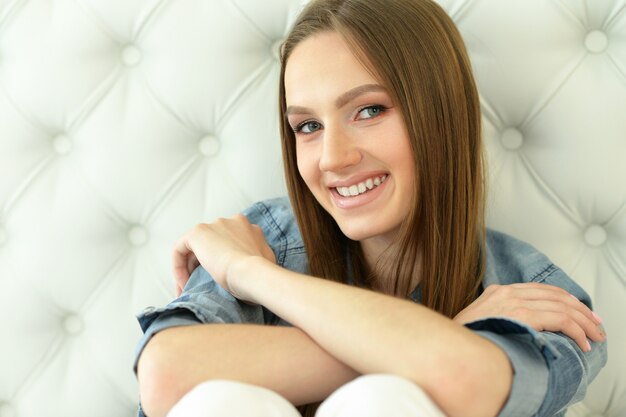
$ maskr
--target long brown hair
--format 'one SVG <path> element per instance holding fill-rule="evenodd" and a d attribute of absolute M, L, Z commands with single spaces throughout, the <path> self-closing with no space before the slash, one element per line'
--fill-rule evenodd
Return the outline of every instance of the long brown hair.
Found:
<path fill-rule="evenodd" d="M 484 271 L 485 216 L 484 212 L 485 184 L 479 97 L 463 40 L 453 21 L 439 5 L 431 0 L 314 0 L 305 7 L 282 46 L 279 106 L 284 167 L 289 195 L 307 251 L 311 274 L 331 280 L 345 282 L 351 269 L 356 284 L 367 286 L 369 273 L 377 275 L 378 291 L 407 298 L 418 273 L 422 296 L 422 304 L 451 318 L 475 299 Z M 287 121 L 284 79 L 286 65 L 292 52 L 302 40 L 323 31 L 335 31 L 343 36 L 356 56 L 387 89 L 401 110 L 410 138 L 416 173 L 413 205 L 397 236 L 391 254 L 386 254 L 382 267 L 368 270 L 359 243 L 350 240 L 342 233 L 332 217 L 317 202 L 298 172 L 294 134 Z M 346 265 L 347 254 L 352 263 Z"/>

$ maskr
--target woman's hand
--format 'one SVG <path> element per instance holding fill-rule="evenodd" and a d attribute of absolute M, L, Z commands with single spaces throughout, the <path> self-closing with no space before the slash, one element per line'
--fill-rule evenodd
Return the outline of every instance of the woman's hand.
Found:
<path fill-rule="evenodd" d="M 573 339 L 583 351 L 589 351 L 590 347 L 587 337 L 596 342 L 605 340 L 605 335 L 600 326 L 601 319 L 586 306 L 575 297 L 563 289 L 552 285 L 537 283 L 519 283 L 507 285 L 490 285 L 485 290 L 475 301 L 459 313 L 453 320 L 459 323 L 463 324 L 486 317 L 502 316 L 518 320 L 539 331 L 561 332 Z"/>
<path fill-rule="evenodd" d="M 227 219 L 221 218 L 210 224 L 198 224 L 179 240 L 176 244 L 173 251 L 173 269 L 176 287 L 176 296 L 180 295 L 191 273 L 198 265 L 202 265 L 220 286 L 238 298 L 233 287 L 229 273 L 238 262 L 254 256 L 262 257 L 275 263 L 275 257 L 273 252 L 266 242 L 260 227 L 250 223 L 244 215 L 237 215 Z"/>

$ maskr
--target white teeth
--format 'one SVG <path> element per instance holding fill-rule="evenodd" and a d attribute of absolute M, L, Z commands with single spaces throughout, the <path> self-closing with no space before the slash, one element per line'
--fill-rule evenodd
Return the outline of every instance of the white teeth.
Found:
<path fill-rule="evenodd" d="M 388 175 L 382 175 L 384 176 L 371 178 L 363 182 L 347 187 L 336 187 L 337 192 L 342 196 L 347 197 L 351 197 L 359 195 L 364 193 L 376 187 L 383 183 L 386 179 Z"/>

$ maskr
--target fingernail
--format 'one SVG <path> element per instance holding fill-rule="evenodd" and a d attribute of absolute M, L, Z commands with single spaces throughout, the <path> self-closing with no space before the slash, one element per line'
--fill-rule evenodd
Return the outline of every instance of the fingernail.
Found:
<path fill-rule="evenodd" d="M 600 324 L 601 324 L 603 320 L 601 319 L 603 318 L 599 317 L 596 313 L 592 311 L 592 314 L 594 318 L 595 318 L 599 325 Z"/>
<path fill-rule="evenodd" d="M 588 340 L 586 342 L 587 348 L 586 352 L 590 352 L 591 350 L 591 346 Z"/>

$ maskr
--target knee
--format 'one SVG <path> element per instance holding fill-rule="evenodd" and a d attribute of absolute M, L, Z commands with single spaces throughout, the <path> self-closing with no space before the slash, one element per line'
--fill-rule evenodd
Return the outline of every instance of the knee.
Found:
<path fill-rule="evenodd" d="M 376 416 L 401 417 L 409 415 L 419 417 L 445 417 L 441 411 L 430 398 L 417 384 L 400 376 L 384 374 L 372 374 L 362 376 L 344 385 L 327 398 L 320 407 L 317 417 L 363 417 Z"/>
<path fill-rule="evenodd" d="M 249 417 L 262 417 L 266 416 L 279 417 L 299 417 L 297 410 L 283 397 L 271 390 L 258 386 L 227 380 L 212 380 L 200 384 L 195 387 L 180 400 L 172 409 L 167 416 L 172 417 L 217 417 L 226 416 Z"/>

